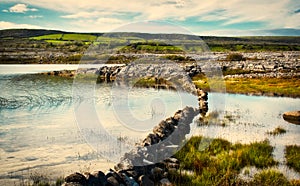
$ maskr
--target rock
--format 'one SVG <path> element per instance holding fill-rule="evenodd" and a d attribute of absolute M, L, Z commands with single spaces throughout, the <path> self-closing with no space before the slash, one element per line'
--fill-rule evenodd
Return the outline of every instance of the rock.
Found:
<path fill-rule="evenodd" d="M 97 171 L 92 174 L 87 174 L 86 176 L 87 180 L 87 184 L 90 186 L 105 186 L 107 184 L 107 180 L 104 173 L 100 171 Z"/>
<path fill-rule="evenodd" d="M 111 176 L 107 178 L 108 185 L 109 184 L 112 186 L 120 186 L 120 184 L 115 177 Z"/>
<path fill-rule="evenodd" d="M 283 115 L 284 120 L 285 120 L 291 123 L 298 124 L 300 125 L 300 111 L 288 111 L 290 112 L 285 112 Z"/>
<path fill-rule="evenodd" d="M 204 91 L 200 89 L 197 89 L 197 94 L 200 99 L 208 100 L 206 99 L 208 99 L 208 95 L 207 92 Z"/>
<path fill-rule="evenodd" d="M 123 180 L 122 176 L 121 176 L 116 172 L 111 169 L 107 172 L 107 173 L 105 177 L 107 178 L 107 182 L 113 184 L 117 183 L 120 184 L 126 185 L 125 181 Z"/>
<path fill-rule="evenodd" d="M 70 183 L 77 183 L 81 185 L 85 185 L 87 184 L 87 180 L 85 176 L 77 172 L 75 173 L 74 173 L 70 175 L 65 178 L 65 182 Z"/>
<path fill-rule="evenodd" d="M 142 145 L 144 146 L 148 146 L 158 143 L 160 140 L 157 135 L 151 133 L 149 134 L 148 135 L 143 141 Z"/>
<path fill-rule="evenodd" d="M 154 186 L 154 182 L 151 180 L 150 179 L 147 175 L 143 175 L 139 177 L 138 180 L 140 184 L 140 186 Z"/>
<path fill-rule="evenodd" d="M 72 183 L 66 183 L 66 182 L 61 185 L 63 186 L 82 186 L 82 184 L 76 183 L 70 182 Z"/>
<path fill-rule="evenodd" d="M 162 169 L 158 167 L 154 167 L 151 171 L 152 176 L 154 179 L 155 180 L 160 180 L 162 177 L 163 173 L 163 169 Z"/>
<path fill-rule="evenodd" d="M 175 158 L 168 158 L 164 161 L 166 165 L 166 166 L 168 169 L 173 168 L 178 169 L 179 167 L 179 160 Z"/>
<path fill-rule="evenodd" d="M 172 186 L 172 183 L 166 178 L 164 178 L 160 180 L 160 185 L 163 186 Z"/>
<path fill-rule="evenodd" d="M 126 186 L 139 186 L 139 185 L 132 177 L 128 177 L 126 174 L 122 173 L 123 179 L 125 180 Z"/>
<path fill-rule="evenodd" d="M 114 166 L 114 168 L 116 171 L 127 170 L 134 168 L 133 167 L 129 161 L 127 160 L 129 159 L 123 159 L 122 162 L 121 162 Z"/>

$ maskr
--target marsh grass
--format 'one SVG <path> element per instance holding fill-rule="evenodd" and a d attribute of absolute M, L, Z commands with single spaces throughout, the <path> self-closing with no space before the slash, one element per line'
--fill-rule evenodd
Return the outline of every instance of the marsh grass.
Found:
<path fill-rule="evenodd" d="M 234 123 L 236 122 L 236 118 L 240 117 L 238 116 L 236 116 L 228 112 L 225 112 L 224 116 L 220 111 L 213 111 L 208 113 L 202 118 L 201 122 L 200 119 L 197 124 L 199 125 L 197 126 L 212 126 L 212 125 L 225 127 L 232 123 Z"/>
<path fill-rule="evenodd" d="M 188 170 L 194 173 L 190 175 L 182 175 L 179 173 L 170 177 L 175 184 L 180 185 L 184 183 L 183 181 L 191 180 L 192 185 L 228 185 L 243 184 L 243 180 L 238 179 L 238 175 L 242 168 L 249 166 L 254 166 L 258 168 L 267 168 L 278 164 L 272 157 L 273 147 L 269 145 L 269 141 L 255 142 L 247 145 L 237 144 L 233 144 L 223 139 L 216 139 L 206 138 L 199 136 L 195 136 L 190 139 L 180 151 L 175 154 L 175 157 L 178 158 L 181 163 L 180 168 L 181 171 Z M 201 148 L 205 142 L 206 148 Z"/>
<path fill-rule="evenodd" d="M 263 170 L 263 171 L 254 175 L 254 180 L 253 180 L 251 185 L 269 186 L 287 186 L 292 185 L 283 174 L 276 170 L 268 169 L 267 170 Z"/>
<path fill-rule="evenodd" d="M 294 97 L 299 97 L 300 95 L 300 81 L 299 77 L 295 77 L 291 78 L 242 78 L 226 79 L 226 86 L 227 92 L 234 93 L 251 93 L 268 94 L 272 94 L 280 96 L 282 95 Z"/>
<path fill-rule="evenodd" d="M 278 135 L 283 134 L 287 132 L 284 128 L 278 127 L 276 128 L 272 131 L 268 131 L 267 134 L 275 136 Z"/>
<path fill-rule="evenodd" d="M 199 75 L 194 77 L 193 76 L 193 81 L 196 87 L 200 88 L 206 91 L 216 91 L 219 89 L 211 89 L 211 87 L 225 82 L 226 88 L 226 92 L 229 93 L 254 94 L 257 95 L 264 95 L 283 96 L 296 97 L 300 97 L 300 77 L 284 78 L 235 78 L 219 79 L 215 79 L 211 78 L 209 79 L 203 75 Z"/>
<path fill-rule="evenodd" d="M 300 173 L 300 146 L 294 145 L 288 145 L 290 146 L 286 146 L 285 153 L 285 155 L 287 163 L 288 166 L 294 169 Z"/>

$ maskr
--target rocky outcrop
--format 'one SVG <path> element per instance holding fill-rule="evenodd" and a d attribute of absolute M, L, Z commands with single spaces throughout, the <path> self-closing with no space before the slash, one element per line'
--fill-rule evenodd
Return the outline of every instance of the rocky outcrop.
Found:
<path fill-rule="evenodd" d="M 230 73 L 229 75 L 225 75 L 225 78 L 260 78 L 264 77 L 273 78 L 299 77 L 300 75 L 300 64 L 299 66 L 300 52 L 281 52 L 283 53 L 275 52 L 257 52 L 255 53 L 240 53 L 244 56 L 245 60 L 237 61 L 227 61 L 226 59 L 227 53 L 216 54 L 218 57 L 216 61 L 222 68 L 224 72 L 229 71 Z"/>
<path fill-rule="evenodd" d="M 284 120 L 285 120 L 291 123 L 298 124 L 300 125 L 300 111 L 288 111 L 290 112 L 285 112 L 283 115 Z"/>
<path fill-rule="evenodd" d="M 274 78 L 300 77 L 300 67 L 299 63 L 300 57 L 300 52 L 257 52 L 253 53 L 240 53 L 243 57 L 244 60 L 238 61 L 227 61 L 226 57 L 230 54 L 226 53 L 210 53 L 206 55 L 204 60 L 201 55 L 189 55 L 189 57 L 198 61 L 198 64 L 194 63 L 190 64 L 184 64 L 183 69 L 177 64 L 173 63 L 168 63 L 157 55 L 153 54 L 149 55 L 143 54 L 132 54 L 137 60 L 129 64 L 122 66 L 104 66 L 99 69 L 95 68 L 86 69 L 82 68 L 78 69 L 76 73 L 89 74 L 93 74 L 98 75 L 97 83 L 106 82 L 110 82 L 116 80 L 116 74 L 120 74 L 120 79 L 129 78 L 154 77 L 171 82 L 175 78 L 182 80 L 185 78 L 181 75 L 193 77 L 205 71 L 202 62 L 210 60 L 213 66 L 219 66 L 222 70 L 224 74 L 224 78 L 261 78 L 265 77 Z M 61 71 L 54 71 L 42 74 L 69 77 L 73 77 L 75 72 Z M 145 63 L 142 59 L 147 61 Z"/>
<path fill-rule="evenodd" d="M 53 76 L 66 77 L 73 78 L 75 75 L 75 70 L 60 70 L 62 71 L 58 71 L 44 72 L 43 72 L 39 74 Z"/>
<path fill-rule="evenodd" d="M 122 68 L 116 77 L 115 83 L 122 86 L 133 87 L 139 84 L 139 80 L 147 78 L 154 78 L 154 84 L 161 88 L 165 87 L 166 89 L 170 89 L 187 92 L 195 94 L 195 86 L 189 77 L 186 73 L 183 68 L 178 65 L 174 65 L 174 63 L 170 63 L 166 61 L 162 60 L 160 61 L 156 61 L 152 65 L 149 61 L 149 63 L 140 63 L 134 64 L 136 63 L 129 64 Z M 146 85 L 147 88 L 147 84 Z"/>

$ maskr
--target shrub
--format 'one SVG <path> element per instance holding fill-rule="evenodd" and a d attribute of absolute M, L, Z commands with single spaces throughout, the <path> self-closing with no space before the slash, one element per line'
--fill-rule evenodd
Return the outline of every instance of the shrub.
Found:
<path fill-rule="evenodd" d="M 290 184 L 286 177 L 281 173 L 275 170 L 265 170 L 257 174 L 255 174 L 254 178 L 253 185 L 270 186 L 283 186 L 290 185 Z"/>
<path fill-rule="evenodd" d="M 292 145 L 288 146 L 287 146 L 285 150 L 285 155 L 287 163 L 288 166 L 293 168 L 297 171 L 300 172 L 300 146 Z"/>
<path fill-rule="evenodd" d="M 229 61 L 240 61 L 245 60 L 245 59 L 242 54 L 236 53 L 231 53 L 227 55 L 226 60 Z"/>

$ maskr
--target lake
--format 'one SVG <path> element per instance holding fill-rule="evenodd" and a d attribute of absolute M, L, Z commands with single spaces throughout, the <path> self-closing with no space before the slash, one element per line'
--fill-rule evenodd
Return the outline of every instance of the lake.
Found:
<path fill-rule="evenodd" d="M 0 167 L 0 185 L 13 182 L 17 183 L 23 176 L 27 176 L 35 172 L 41 172 L 51 176 L 64 176 L 76 171 L 106 170 L 111 167 L 120 155 L 146 136 L 159 121 L 173 115 L 176 110 L 189 106 L 197 107 L 198 102 L 196 97 L 187 93 L 181 93 L 172 91 L 136 88 L 132 88 L 127 92 L 122 92 L 111 84 L 80 84 L 79 89 L 80 94 L 74 94 L 74 83 L 72 79 L 39 75 L 34 74 L 39 72 L 68 69 L 72 70 L 77 69 L 79 65 L 0 65 Z M 219 113 L 218 119 L 225 123 L 225 127 L 213 123 L 209 126 L 197 126 L 196 121 L 193 125 L 191 135 L 202 135 L 212 137 L 221 137 L 232 142 L 247 143 L 268 139 L 275 148 L 274 156 L 280 163 L 280 169 L 291 178 L 299 179 L 299 175 L 284 166 L 284 146 L 292 144 L 300 145 L 300 126 L 288 123 L 282 119 L 282 113 L 289 110 L 300 110 L 300 99 L 275 97 L 262 97 L 231 94 L 209 93 L 209 113 Z M 125 142 L 127 146 L 114 146 L 113 152 L 117 152 L 111 157 L 103 152 L 97 153 L 86 132 L 91 126 L 95 129 L 99 127 L 113 138 L 120 139 Z M 93 110 L 84 110 L 84 114 L 86 123 L 80 123 L 78 109 L 84 105 L 92 105 Z M 276 136 L 271 136 L 266 133 L 273 130 L 279 126 L 287 130 L 287 133 Z M 98 119 L 98 126 L 93 126 L 89 113 L 93 113 Z M 85 95 L 86 90 L 93 90 L 92 94 Z M 226 118 L 232 118 L 228 122 Z"/>

